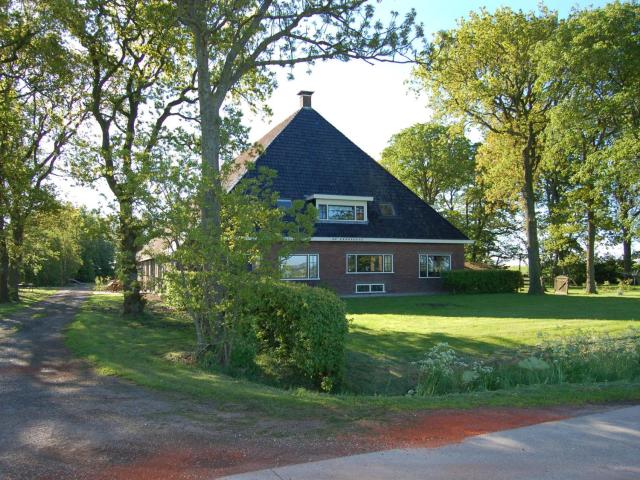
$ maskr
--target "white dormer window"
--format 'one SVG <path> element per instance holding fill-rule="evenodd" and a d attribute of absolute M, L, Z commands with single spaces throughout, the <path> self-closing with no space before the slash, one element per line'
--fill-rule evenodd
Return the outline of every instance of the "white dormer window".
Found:
<path fill-rule="evenodd" d="M 367 206 L 367 202 L 373 201 L 373 197 L 348 196 L 316 194 L 308 197 L 308 200 L 315 200 L 315 204 L 318 211 L 318 217 L 319 221 L 328 222 L 368 222 Z"/>

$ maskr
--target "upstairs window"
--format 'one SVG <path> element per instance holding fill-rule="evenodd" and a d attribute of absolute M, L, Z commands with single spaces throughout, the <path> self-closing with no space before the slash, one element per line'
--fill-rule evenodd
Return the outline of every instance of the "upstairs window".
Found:
<path fill-rule="evenodd" d="M 313 280 L 319 278 L 319 255 L 315 254 L 297 254 L 281 259 L 281 271 L 283 280 Z"/>
<path fill-rule="evenodd" d="M 440 278 L 443 272 L 451 270 L 451 255 L 445 255 L 419 254 L 419 278 Z"/>
<path fill-rule="evenodd" d="M 387 254 L 347 254 L 347 273 L 393 273 L 393 255 Z"/>
<path fill-rule="evenodd" d="M 340 221 L 365 221 L 365 205 L 345 205 L 323 204 L 318 204 L 319 214 L 319 220 Z"/>
<path fill-rule="evenodd" d="M 367 202 L 373 201 L 373 197 L 344 196 L 338 195 L 327 195 L 315 194 L 306 198 L 309 200 L 315 200 L 315 205 L 318 210 L 318 220 L 326 222 L 368 222 L 367 207 Z"/>

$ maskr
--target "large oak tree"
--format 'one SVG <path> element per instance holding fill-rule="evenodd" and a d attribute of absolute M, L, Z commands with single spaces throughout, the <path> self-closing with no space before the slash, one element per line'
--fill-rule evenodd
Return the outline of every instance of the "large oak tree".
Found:
<path fill-rule="evenodd" d="M 544 10 L 537 14 L 502 8 L 492 13 L 482 10 L 460 21 L 456 28 L 438 34 L 428 50 L 421 65 L 416 71 L 416 77 L 431 94 L 434 105 L 442 114 L 471 123 L 485 132 L 491 132 L 491 139 L 513 150 L 514 154 L 504 158 L 511 161 L 503 166 L 503 176 L 510 179 L 510 189 L 517 188 L 521 201 L 526 233 L 530 281 L 529 294 L 542 294 L 538 229 L 536 210 L 536 178 L 541 158 L 541 135 L 548 123 L 548 112 L 555 101 L 544 94 L 549 85 L 539 81 L 537 48 L 552 37 L 557 27 L 557 16 Z"/>

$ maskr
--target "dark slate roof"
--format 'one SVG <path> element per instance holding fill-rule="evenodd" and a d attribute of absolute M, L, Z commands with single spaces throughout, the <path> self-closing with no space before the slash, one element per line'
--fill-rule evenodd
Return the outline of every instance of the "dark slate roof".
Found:
<path fill-rule="evenodd" d="M 371 157 L 358 147 L 312 108 L 302 108 L 273 129 L 258 142 L 258 148 L 242 154 L 235 161 L 238 167 L 229 187 L 233 187 L 242 176 L 254 176 L 256 170 L 247 171 L 246 165 L 253 161 L 257 167 L 267 167 L 278 172 L 272 187 L 284 199 L 304 199 L 313 194 L 324 194 L 374 197 L 374 201 L 368 203 L 368 224 L 316 223 L 315 237 L 358 237 L 416 239 L 467 240 L 466 236 L 458 230 Z M 393 203 L 396 217 L 384 217 L 380 214 L 379 203 Z"/>

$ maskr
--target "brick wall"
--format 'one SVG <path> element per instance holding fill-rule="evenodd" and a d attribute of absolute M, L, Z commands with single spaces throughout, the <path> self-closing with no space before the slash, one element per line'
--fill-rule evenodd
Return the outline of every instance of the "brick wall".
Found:
<path fill-rule="evenodd" d="M 342 295 L 355 294 L 355 284 L 360 283 L 384 283 L 386 293 L 414 293 L 435 292 L 442 291 L 441 280 L 436 278 L 419 278 L 419 254 L 446 254 L 451 255 L 452 269 L 462 269 L 464 265 L 464 246 L 457 244 L 434 244 L 354 242 L 312 242 L 307 246 L 293 253 L 314 253 L 319 254 L 319 280 L 306 282 L 312 285 L 316 284 L 326 285 Z M 346 273 L 346 257 L 349 253 L 372 254 L 390 254 L 394 255 L 393 264 L 394 273 Z"/>

